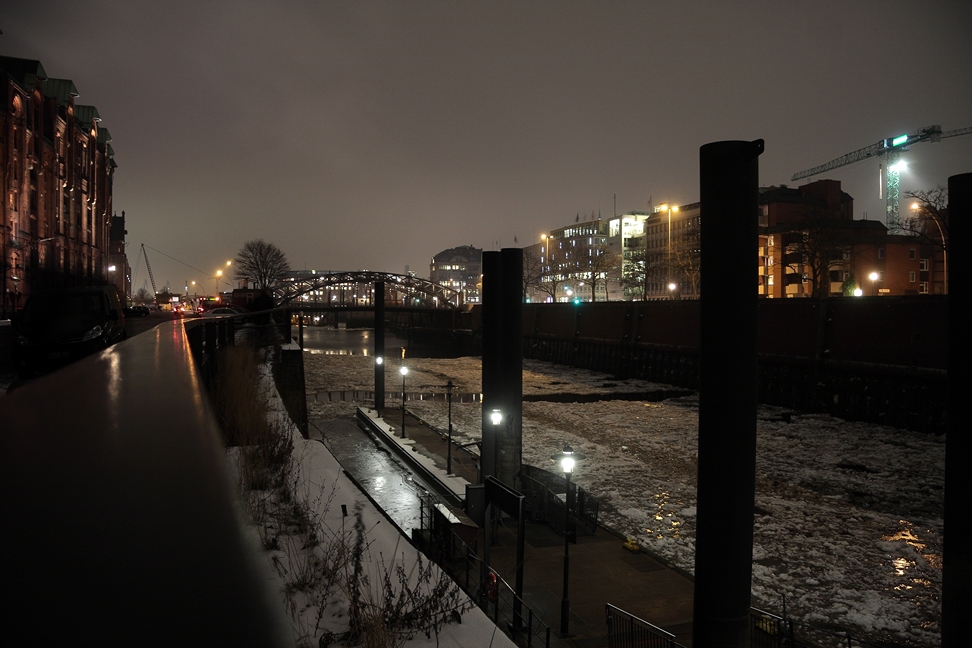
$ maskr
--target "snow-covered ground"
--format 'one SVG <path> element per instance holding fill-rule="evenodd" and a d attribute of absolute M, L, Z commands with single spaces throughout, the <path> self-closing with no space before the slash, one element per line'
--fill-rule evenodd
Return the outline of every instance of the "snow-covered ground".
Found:
<path fill-rule="evenodd" d="M 293 459 L 288 475 L 291 497 L 271 505 L 269 491 L 250 491 L 240 499 L 246 503 L 252 543 L 263 546 L 264 570 L 270 588 L 280 593 L 280 603 L 292 622 L 294 646 L 347 645 L 341 637 L 349 629 L 349 582 L 361 583 L 360 600 L 364 615 L 377 626 L 387 627 L 392 610 L 398 600 L 384 598 L 388 591 L 400 592 L 406 582 L 418 596 L 408 604 L 418 606 L 417 600 L 430 595 L 442 572 L 414 548 L 351 481 L 331 453 L 318 441 L 304 440 L 289 418 L 272 382 L 269 365 L 262 366 L 262 391 L 270 410 L 270 417 L 293 441 Z M 457 587 L 442 591 L 442 606 L 426 605 L 435 614 L 454 606 L 462 608 L 461 622 L 450 621 L 428 637 L 416 631 L 411 638 L 387 635 L 388 644 L 409 648 L 515 648 L 515 644 Z M 356 518 L 359 514 L 363 530 L 362 573 L 352 573 Z M 239 447 L 229 450 L 230 463 L 239 472 L 241 463 Z M 300 525 L 301 518 L 309 521 L 310 525 Z M 303 510 L 299 516 L 288 513 Z M 318 643 L 323 634 L 329 638 Z"/>
<path fill-rule="evenodd" d="M 819 626 L 841 628 L 858 637 L 924 647 L 939 645 L 945 438 L 869 424 L 848 422 L 824 415 L 792 413 L 787 423 L 780 408 L 759 407 L 753 590 L 755 606 L 780 614 L 784 595 L 788 617 Z M 600 499 L 603 523 L 635 539 L 647 550 L 691 573 L 694 569 L 697 450 L 697 396 L 655 401 L 604 400 L 587 403 L 523 402 L 523 461 L 538 467 L 553 468 L 549 457 L 567 442 L 587 456 L 575 473 L 576 482 Z M 323 401 L 323 392 L 373 389 L 373 366 L 369 357 L 304 354 L 309 413 L 316 420 L 351 416 L 357 403 Z M 524 361 L 523 394 L 602 394 L 673 389 L 639 380 L 616 380 L 607 375 L 535 361 Z M 410 359 L 407 392 L 444 392 L 443 385 L 451 378 L 460 393 L 478 393 L 482 387 L 479 358 L 453 359 Z M 479 403 L 453 403 L 454 435 L 461 444 L 479 439 Z M 409 401 L 409 410 L 440 429 L 446 429 L 446 404 L 440 401 Z M 397 366 L 390 366 L 386 385 L 396 385 Z"/>

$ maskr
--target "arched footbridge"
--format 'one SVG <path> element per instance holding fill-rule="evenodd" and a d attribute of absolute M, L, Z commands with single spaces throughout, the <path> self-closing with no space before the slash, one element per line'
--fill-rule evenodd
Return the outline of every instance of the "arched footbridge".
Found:
<path fill-rule="evenodd" d="M 374 282 L 385 282 L 385 306 L 456 309 L 459 305 L 461 297 L 459 292 L 428 280 L 409 275 L 367 271 L 350 271 L 345 272 L 323 272 L 301 273 L 291 276 L 277 284 L 273 290 L 276 303 L 282 306 L 295 306 L 331 308 L 371 307 L 374 303 Z"/>

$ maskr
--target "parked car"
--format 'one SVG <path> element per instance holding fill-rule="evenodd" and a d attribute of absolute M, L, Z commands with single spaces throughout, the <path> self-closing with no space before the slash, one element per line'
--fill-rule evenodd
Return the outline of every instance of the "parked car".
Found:
<path fill-rule="evenodd" d="M 143 317 L 148 316 L 150 312 L 148 307 L 144 305 L 134 305 L 126 308 L 124 310 L 126 316 L 134 316 Z"/>
<path fill-rule="evenodd" d="M 23 378 L 40 371 L 48 371 L 105 348 L 126 337 L 123 306 L 113 285 L 61 289 L 33 294 L 13 321 L 14 331 L 13 362 L 18 375 Z"/>

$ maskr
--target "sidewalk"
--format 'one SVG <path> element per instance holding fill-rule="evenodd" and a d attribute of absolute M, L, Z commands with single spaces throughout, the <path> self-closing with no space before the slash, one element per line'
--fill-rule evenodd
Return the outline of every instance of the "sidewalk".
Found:
<path fill-rule="evenodd" d="M 526 526 L 524 565 L 524 601 L 551 629 L 551 646 L 574 648 L 597 648 L 608 645 L 605 606 L 609 603 L 675 635 L 675 642 L 691 647 L 693 580 L 643 552 L 635 553 L 623 547 L 624 539 L 599 526 L 594 536 L 578 536 L 577 543 L 570 546 L 570 570 L 569 599 L 571 612 L 568 638 L 559 638 L 561 601 L 563 590 L 564 538 L 544 524 L 528 522 Z M 436 466 L 444 471 L 446 466 L 447 443 L 440 435 L 411 416 L 406 416 L 406 434 L 413 442 L 415 451 L 433 460 Z M 497 544 L 491 547 L 492 566 L 510 583 L 514 582 L 516 535 L 515 523 L 510 528 L 500 527 Z M 453 448 L 453 472 L 476 484 L 476 465 L 478 458 L 465 451 Z M 401 424 L 400 409 L 387 408 L 385 421 L 398 431 Z"/>

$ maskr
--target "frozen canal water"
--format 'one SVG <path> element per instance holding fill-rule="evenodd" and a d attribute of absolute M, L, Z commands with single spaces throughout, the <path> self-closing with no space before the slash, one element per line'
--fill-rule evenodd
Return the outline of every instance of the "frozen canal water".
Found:
<path fill-rule="evenodd" d="M 798 621 L 849 631 L 856 637 L 901 646 L 928 648 L 939 645 L 944 466 L 944 438 L 882 426 L 844 421 L 824 415 L 760 407 L 757 423 L 757 481 L 753 577 L 754 605 L 780 614 L 785 596 L 787 612 Z M 523 460 L 542 468 L 553 452 L 567 442 L 587 456 L 574 478 L 602 502 L 605 522 L 620 533 L 634 537 L 648 550 L 690 572 L 694 567 L 697 400 L 691 397 L 649 402 L 611 400 L 612 393 L 655 392 L 663 386 L 534 361 L 524 361 L 523 395 L 587 394 L 603 396 L 595 402 L 527 402 L 523 409 Z M 312 400 L 309 395 L 324 391 L 367 390 L 373 383 L 373 365 L 364 357 L 307 355 L 304 362 L 311 415 L 328 420 L 352 417 L 355 403 Z M 451 379 L 464 394 L 481 391 L 479 358 L 411 359 L 409 364 L 409 390 L 434 391 Z M 481 415 L 479 403 L 453 404 L 454 437 L 462 444 L 478 440 Z M 446 408 L 440 401 L 409 401 L 408 410 L 439 429 L 445 428 Z"/>

